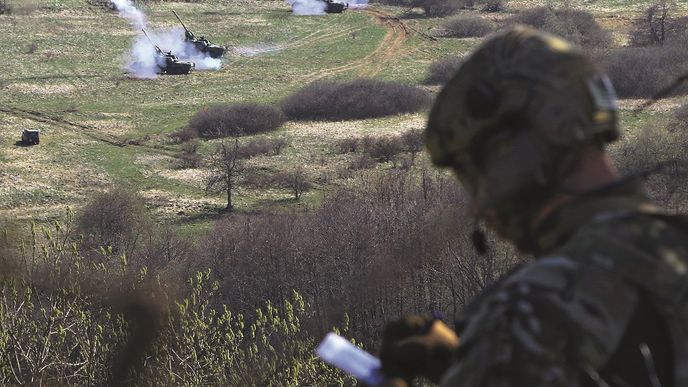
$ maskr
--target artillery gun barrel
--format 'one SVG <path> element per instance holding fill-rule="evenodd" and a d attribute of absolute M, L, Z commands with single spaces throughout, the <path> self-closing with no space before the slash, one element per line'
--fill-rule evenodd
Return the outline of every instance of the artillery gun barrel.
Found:
<path fill-rule="evenodd" d="M 162 51 L 159 47 L 159 46 L 155 44 L 146 32 L 145 29 L 142 29 L 142 31 L 151 44 L 155 47 L 157 53 L 162 53 Z"/>
<path fill-rule="evenodd" d="M 172 11 L 173 13 L 178 20 L 181 24 L 187 33 L 191 33 L 180 18 L 177 13 L 173 10 Z"/>

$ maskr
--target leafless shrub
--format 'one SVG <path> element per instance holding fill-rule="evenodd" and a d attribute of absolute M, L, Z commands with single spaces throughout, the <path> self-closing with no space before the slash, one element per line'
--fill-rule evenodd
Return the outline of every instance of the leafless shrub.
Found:
<path fill-rule="evenodd" d="M 231 211 L 234 209 L 233 200 L 233 195 L 236 181 L 239 176 L 245 169 L 241 145 L 238 139 L 226 141 L 223 137 L 208 161 L 209 173 L 205 179 L 207 193 L 222 193 L 226 195 L 226 205 L 223 211 Z"/>
<path fill-rule="evenodd" d="M 684 64 L 688 62 L 688 45 L 684 42 L 669 42 L 661 46 L 635 47 L 625 47 L 612 50 L 597 59 L 612 81 L 620 97 L 634 97 L 647 98 L 652 96 L 672 84 L 676 79 L 678 75 L 685 73 L 686 69 Z M 684 84 L 674 91 L 674 95 L 684 94 L 688 92 L 688 85 Z"/>
<path fill-rule="evenodd" d="M 684 16 L 680 17 L 673 15 L 676 10 L 676 6 L 675 2 L 665 0 L 655 1 L 655 3 L 646 10 L 645 17 L 637 19 L 630 34 L 630 44 L 636 46 L 657 45 L 661 45 L 668 41 L 684 39 L 688 36 L 688 17 Z"/>
<path fill-rule="evenodd" d="M 669 130 L 688 130 L 688 104 L 684 104 L 678 108 L 674 112 L 674 125 Z"/>
<path fill-rule="evenodd" d="M 476 3 L 482 4 L 481 11 L 484 12 L 500 12 L 506 10 L 507 0 L 480 0 Z"/>
<path fill-rule="evenodd" d="M 438 60 L 432 63 L 429 69 L 429 73 L 424 82 L 426 84 L 443 84 L 450 80 L 462 64 L 463 59 L 458 57 L 447 58 Z"/>
<path fill-rule="evenodd" d="M 92 249 L 101 247 L 110 248 L 117 254 L 122 253 L 131 254 L 134 249 L 149 228 L 150 222 L 150 216 L 144 204 L 144 199 L 136 192 L 123 188 L 114 188 L 109 191 L 96 194 L 92 198 L 81 211 L 77 219 L 77 231 L 83 235 L 85 248 Z"/>
<path fill-rule="evenodd" d="M 289 142 L 284 138 L 259 138 L 244 142 L 242 145 L 240 150 L 242 158 L 251 158 L 260 155 L 279 155 Z"/>
<path fill-rule="evenodd" d="M 367 136 L 362 139 L 362 143 L 364 148 L 364 152 L 374 159 L 380 162 L 391 162 L 395 168 L 396 167 L 397 161 L 397 157 L 403 150 L 403 145 L 402 140 L 398 137 L 387 136 L 378 138 Z"/>
<path fill-rule="evenodd" d="M 590 13 L 585 11 L 569 8 L 565 8 L 557 9 L 544 6 L 527 9 L 520 12 L 507 20 L 507 24 L 525 24 L 559 36 L 571 42 L 581 46 L 594 48 L 601 47 L 608 47 L 611 43 L 611 35 L 598 24 Z"/>
<path fill-rule="evenodd" d="M 323 199 L 322 205 L 311 212 L 283 212 L 250 216 L 231 216 L 219 222 L 200 245 L 205 246 L 197 260 L 209 263 L 222 279 L 220 286 L 222 293 L 231 295 L 231 301 L 238 311 L 264 299 L 278 299 L 295 288 L 313 302 L 319 314 L 318 330 L 330 329 L 332 319 L 348 311 L 353 335 L 368 342 L 386 320 L 416 310 L 430 309 L 456 313 L 471 296 L 494 280 L 516 261 L 514 253 L 499 246 L 483 257 L 475 253 L 466 232 L 443 233 L 437 230 L 470 230 L 472 220 L 462 215 L 463 199 L 453 178 L 447 174 L 387 170 L 381 173 L 376 171 L 359 171 L 349 185 L 333 192 Z"/>
<path fill-rule="evenodd" d="M 299 200 L 304 192 L 310 190 L 313 186 L 308 175 L 303 168 L 297 168 L 292 170 L 278 173 L 273 176 L 272 179 L 273 184 L 281 187 L 288 188 L 292 193 L 294 200 Z"/>
<path fill-rule="evenodd" d="M 358 170 L 374 168 L 377 163 L 376 160 L 366 153 L 362 153 L 355 156 L 353 160 L 349 163 L 348 170 Z"/>
<path fill-rule="evenodd" d="M 229 136 L 236 136 L 256 134 L 274 130 L 281 126 L 286 120 L 281 111 L 275 107 L 270 105 L 248 104 L 234 104 L 232 105 L 220 105 L 203 108 L 192 117 L 187 127 L 181 131 L 186 134 L 180 137 L 189 138 L 198 137 L 209 138 Z"/>
<path fill-rule="evenodd" d="M 454 13 L 463 5 L 464 1 L 462 0 L 378 0 L 379 3 L 387 5 L 399 6 L 409 8 L 422 8 L 426 17 L 441 17 L 448 16 Z"/>
<path fill-rule="evenodd" d="M 361 142 L 360 138 L 354 137 L 348 137 L 341 139 L 337 140 L 334 145 L 334 151 L 340 154 L 351 153 L 355 152 L 360 148 Z"/>
<path fill-rule="evenodd" d="M 333 121 L 363 119 L 372 118 L 419 111 L 430 105 L 430 98 L 427 92 L 419 88 L 398 83 L 371 79 L 359 79 L 351 81 L 316 81 L 282 100 L 281 105 L 284 112 L 290 119 L 301 120 Z"/>
<path fill-rule="evenodd" d="M 647 179 L 646 187 L 652 197 L 666 207 L 681 211 L 688 209 L 688 178 L 686 174 L 686 164 L 688 160 L 688 156 L 685 151 L 688 147 L 688 131 L 685 127 L 681 128 L 673 128 L 662 122 L 655 122 L 644 128 L 634 137 L 627 139 L 612 149 L 612 154 L 619 165 L 624 174 L 641 174 L 654 169 L 657 165 L 664 164 L 664 168 L 650 175 Z"/>
<path fill-rule="evenodd" d="M 182 151 L 178 157 L 173 164 L 173 167 L 179 169 L 194 169 L 199 167 L 201 163 L 202 159 L 200 155 L 197 152 L 199 145 L 198 139 L 191 139 L 191 140 L 182 144 Z"/>
<path fill-rule="evenodd" d="M 0 0 L 0 15 L 7 14 L 11 14 L 12 12 L 12 4 L 8 1 L 10 0 Z"/>
<path fill-rule="evenodd" d="M 444 25 L 445 32 L 444 36 L 460 38 L 478 37 L 482 37 L 492 32 L 496 29 L 496 24 L 493 22 L 477 15 L 461 15 L 450 20 Z"/>
<path fill-rule="evenodd" d="M 429 17 L 444 17 L 449 16 L 453 14 L 459 9 L 461 5 L 461 1 L 451 0 L 424 0 L 422 6 L 426 16 Z"/>
<path fill-rule="evenodd" d="M 27 54 L 31 54 L 35 53 L 38 47 L 37 43 L 34 41 L 29 44 L 25 52 Z"/>
<path fill-rule="evenodd" d="M 41 7 L 41 3 L 36 0 L 0 0 L 0 15 L 4 14 L 23 15 L 29 15 L 35 12 Z"/>
<path fill-rule="evenodd" d="M 401 140 L 404 146 L 405 150 L 411 153 L 411 165 L 415 162 L 416 155 L 423 149 L 425 142 L 424 133 L 422 129 L 412 129 L 401 135 Z"/>

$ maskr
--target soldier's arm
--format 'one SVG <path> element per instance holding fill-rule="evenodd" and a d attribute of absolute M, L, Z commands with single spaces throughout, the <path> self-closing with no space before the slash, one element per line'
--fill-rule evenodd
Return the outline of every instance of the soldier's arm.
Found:
<path fill-rule="evenodd" d="M 564 257 L 551 257 L 541 259 L 515 272 L 500 286 L 482 301 L 478 311 L 469 320 L 467 327 L 461 335 L 462 344 L 458 355 L 459 361 L 443 376 L 442 385 L 468 387 L 524 386 L 573 387 L 580 385 L 582 378 L 596 378 L 596 370 L 601 368 L 613 353 L 627 326 L 637 303 L 638 292 L 622 278 L 611 270 L 593 262 L 584 263 Z"/>

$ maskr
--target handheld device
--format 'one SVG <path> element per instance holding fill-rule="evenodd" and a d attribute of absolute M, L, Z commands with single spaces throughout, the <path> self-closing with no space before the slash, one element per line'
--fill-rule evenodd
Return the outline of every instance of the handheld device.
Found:
<path fill-rule="evenodd" d="M 384 380 L 381 370 L 381 363 L 379 359 L 356 346 L 344 338 L 334 333 L 328 333 L 325 338 L 316 349 L 316 353 L 323 361 L 344 371 L 350 374 L 362 382 L 372 386 L 378 386 L 382 384 Z"/>

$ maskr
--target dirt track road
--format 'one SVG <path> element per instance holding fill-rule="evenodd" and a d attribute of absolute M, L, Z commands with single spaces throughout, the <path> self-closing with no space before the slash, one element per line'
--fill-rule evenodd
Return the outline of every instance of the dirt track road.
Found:
<path fill-rule="evenodd" d="M 304 76 L 305 80 L 312 81 L 324 78 L 344 72 L 352 70 L 357 70 L 362 76 L 373 77 L 379 74 L 382 70 L 387 62 L 395 58 L 402 47 L 403 43 L 409 38 L 410 30 L 402 20 L 382 11 L 371 9 L 365 9 L 362 11 L 374 17 L 378 22 L 385 25 L 387 32 L 374 51 L 362 58 L 349 63 L 311 73 Z"/>

